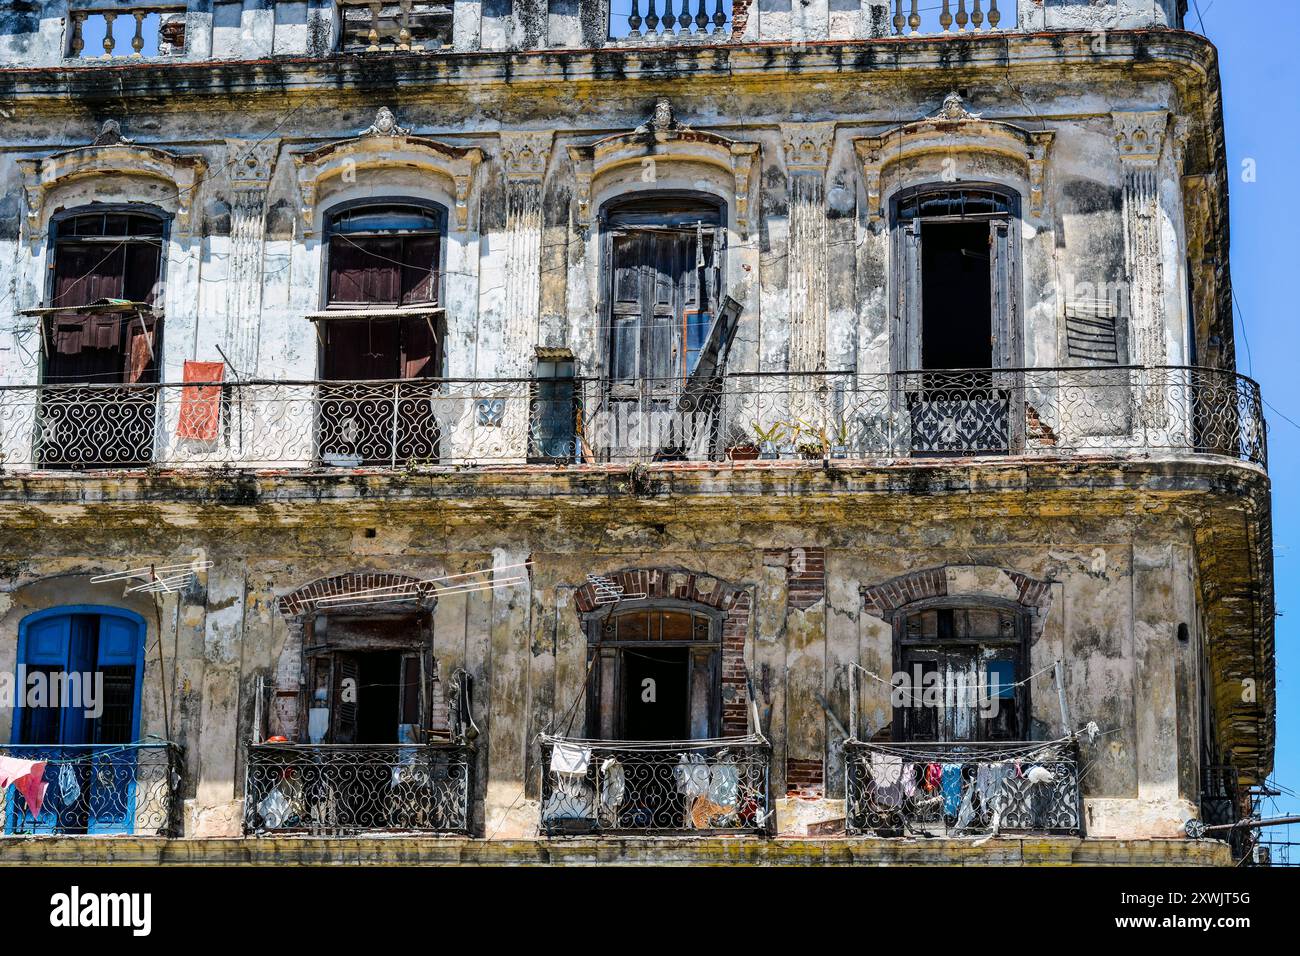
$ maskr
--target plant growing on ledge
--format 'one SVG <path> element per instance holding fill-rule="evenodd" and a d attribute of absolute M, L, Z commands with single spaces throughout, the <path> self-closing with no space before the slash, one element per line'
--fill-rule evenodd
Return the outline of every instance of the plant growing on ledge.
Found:
<path fill-rule="evenodd" d="M 767 460 L 776 460 L 779 456 L 777 443 L 781 438 L 786 428 L 786 423 L 778 422 L 767 428 L 762 427 L 759 422 L 755 421 L 752 424 L 760 450 L 760 458 Z"/>
<path fill-rule="evenodd" d="M 848 447 L 850 435 L 849 421 L 841 416 L 834 423 L 828 424 L 824 422 L 819 424 L 811 423 L 805 420 L 800 421 L 800 429 L 815 436 L 815 441 L 806 442 L 799 446 L 801 453 L 807 458 L 828 458 L 843 459 L 848 457 Z"/>

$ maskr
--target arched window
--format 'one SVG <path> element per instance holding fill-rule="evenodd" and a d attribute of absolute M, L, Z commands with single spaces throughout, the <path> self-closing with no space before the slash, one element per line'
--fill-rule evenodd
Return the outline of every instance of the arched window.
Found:
<path fill-rule="evenodd" d="M 675 391 L 698 365 L 721 300 L 725 235 L 722 203 L 711 197 L 693 194 L 644 196 L 609 204 L 601 215 L 607 262 L 605 319 L 609 377 L 616 387 L 630 391 Z"/>
<path fill-rule="evenodd" d="M 344 207 L 328 216 L 328 276 L 326 294 L 325 329 L 323 335 L 322 378 L 350 381 L 410 379 L 437 376 L 441 373 L 437 311 L 439 297 L 441 242 L 445 219 L 441 210 L 409 204 L 392 203 Z"/>
<path fill-rule="evenodd" d="M 438 302 L 440 250 L 445 218 L 440 211 L 422 206 L 393 203 L 378 205 L 350 206 L 329 216 L 328 237 L 329 274 L 327 304 L 331 306 L 390 306 L 434 305 Z"/>
<path fill-rule="evenodd" d="M 999 741 L 1024 739 L 1028 731 L 1028 689 L 1017 685 L 1026 678 L 1027 626 L 1023 610 L 997 602 L 957 603 L 950 601 L 926 602 L 899 610 L 894 619 L 896 672 L 906 677 L 895 680 L 895 708 L 893 725 L 896 739 L 918 741 Z"/>
<path fill-rule="evenodd" d="M 902 395 L 911 424 L 911 450 L 918 454 L 1005 454 L 1020 444 L 1021 437 L 1013 426 L 1011 391 L 993 370 L 1018 366 L 1020 349 L 1016 306 L 1019 270 L 1015 226 L 1019 208 L 1014 195 L 992 187 L 925 187 L 903 192 L 894 200 L 895 263 L 894 280 L 901 335 L 894 345 L 895 368 L 919 374 L 904 377 Z"/>
<path fill-rule="evenodd" d="M 897 255 L 896 275 L 904 339 L 898 362 L 908 371 L 979 370 L 1014 366 L 1019 355 L 1014 310 L 1014 291 L 1018 268 L 1014 246 L 1013 224 L 1019 213 L 1014 195 L 991 187 L 925 187 L 903 192 L 894 200 Z"/>
<path fill-rule="evenodd" d="M 685 605 L 647 605 L 614 610 L 589 622 L 589 651 L 596 660 L 589 685 L 588 736 L 618 740 L 674 740 L 707 739 L 717 736 L 720 712 L 719 662 L 721 622 L 714 610 Z"/>
<path fill-rule="evenodd" d="M 53 226 L 53 261 L 45 340 L 47 348 L 44 375 L 45 383 L 123 384 L 157 381 L 161 340 L 161 318 L 155 319 L 152 306 L 160 299 L 165 221 L 161 216 L 142 210 L 109 209 L 104 211 L 80 212 L 55 219 Z"/>
<path fill-rule="evenodd" d="M 20 622 L 18 647 L 19 687 L 60 688 L 68 693 L 42 697 L 19 694 L 11 741 L 17 744 L 123 744 L 138 739 L 140 719 L 139 706 L 143 668 L 144 622 L 137 614 L 121 609 L 96 606 L 76 606 L 37 612 Z M 97 698 L 87 706 L 87 693 Z"/>

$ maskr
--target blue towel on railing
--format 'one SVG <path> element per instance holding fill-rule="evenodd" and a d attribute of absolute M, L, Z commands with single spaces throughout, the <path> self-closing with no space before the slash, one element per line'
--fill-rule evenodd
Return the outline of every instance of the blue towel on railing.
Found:
<path fill-rule="evenodd" d="M 942 768 L 941 783 L 941 790 L 943 797 L 945 814 L 955 816 L 960 809 L 962 790 L 962 768 L 960 764 L 944 764 Z"/>

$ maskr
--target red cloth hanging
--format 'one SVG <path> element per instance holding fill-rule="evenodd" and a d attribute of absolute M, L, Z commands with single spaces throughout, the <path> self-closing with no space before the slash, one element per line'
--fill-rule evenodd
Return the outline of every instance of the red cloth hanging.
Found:
<path fill-rule="evenodd" d="M 44 779 L 46 761 L 28 761 L 0 755 L 0 792 L 12 784 L 23 797 L 33 818 L 39 818 L 48 786 Z"/>
<path fill-rule="evenodd" d="M 222 384 L 224 377 L 224 362 L 210 362 L 185 361 L 184 366 L 180 416 L 177 430 L 178 438 L 203 441 L 213 441 L 219 436 Z"/>

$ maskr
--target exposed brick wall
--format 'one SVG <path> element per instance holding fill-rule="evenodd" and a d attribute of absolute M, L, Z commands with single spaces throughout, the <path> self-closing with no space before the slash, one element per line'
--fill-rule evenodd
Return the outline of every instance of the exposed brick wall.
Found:
<path fill-rule="evenodd" d="M 787 603 L 790 608 L 802 610 L 812 606 L 825 598 L 825 548 L 798 548 L 791 550 L 787 567 Z"/>
<path fill-rule="evenodd" d="M 825 783 L 824 765 L 821 759 L 809 759 L 787 758 L 786 765 L 786 789 L 788 795 L 796 796 L 819 797 L 824 795 Z"/>
<path fill-rule="evenodd" d="M 885 617 L 898 608 L 922 600 L 948 595 L 946 568 L 940 567 L 911 572 L 878 585 L 864 586 L 861 590 L 864 611 L 877 617 Z M 1051 582 L 1035 579 L 1017 571 L 1005 571 L 1017 588 L 1019 603 L 1030 609 L 1045 610 L 1051 601 Z"/>
<path fill-rule="evenodd" d="M 739 37 L 743 35 L 747 27 L 752 0 L 733 0 L 732 21 L 732 37 Z"/>
<path fill-rule="evenodd" d="M 671 568 L 639 568 L 612 572 L 604 575 L 629 595 L 645 595 L 644 601 L 671 599 L 698 604 L 724 612 L 721 640 L 721 691 L 722 697 L 721 732 L 723 736 L 742 736 L 749 732 L 747 678 L 744 654 L 749 635 L 752 597 L 748 590 L 703 573 Z M 588 614 L 598 609 L 595 588 L 588 582 L 575 590 L 575 607 L 580 614 Z"/>
<path fill-rule="evenodd" d="M 324 597 L 350 594 L 370 589 L 418 583 L 418 579 L 407 575 L 387 572 L 364 571 L 345 574 L 317 580 L 281 598 L 278 603 L 280 613 L 288 618 L 308 612 L 317 600 Z"/>
<path fill-rule="evenodd" d="M 346 595 L 377 588 L 417 584 L 419 579 L 406 575 L 388 572 L 359 571 L 316 580 L 279 599 L 276 606 L 287 621 L 289 635 L 274 669 L 274 686 L 269 712 L 266 718 L 268 734 L 281 734 L 292 740 L 305 739 L 305 728 L 301 726 L 301 696 L 304 677 L 303 644 L 311 642 L 307 637 L 308 625 L 317 600 L 327 596 Z M 445 698 L 437 672 L 431 676 L 433 701 L 433 727 L 445 730 L 447 719 Z M 432 607 L 433 599 L 425 596 L 424 607 Z"/>

